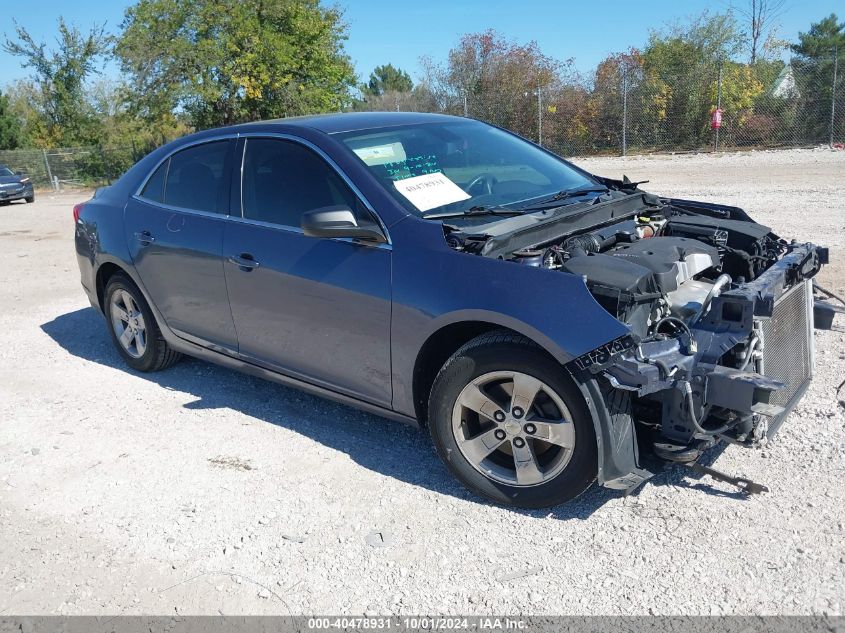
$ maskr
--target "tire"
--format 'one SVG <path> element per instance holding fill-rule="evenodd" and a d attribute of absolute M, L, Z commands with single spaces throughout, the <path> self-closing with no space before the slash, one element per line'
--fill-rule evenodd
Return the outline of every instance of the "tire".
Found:
<path fill-rule="evenodd" d="M 34 203 L 35 199 L 34 193 L 33 195 L 29 196 L 24 198 L 26 203 Z"/>
<path fill-rule="evenodd" d="M 529 339 L 501 329 L 482 335 L 464 345 L 447 361 L 435 379 L 429 399 L 429 427 L 436 450 L 448 468 L 467 488 L 498 504 L 531 509 L 551 507 L 573 499 L 589 488 L 597 476 L 597 446 L 593 422 L 579 390 L 560 364 Z"/>
<path fill-rule="evenodd" d="M 110 278 L 106 287 L 104 303 L 104 312 L 109 330 L 114 344 L 124 361 L 133 369 L 144 372 L 151 372 L 161 370 L 173 365 L 182 357 L 181 353 L 172 350 L 163 337 L 150 308 L 137 286 L 125 274 L 117 273 Z"/>

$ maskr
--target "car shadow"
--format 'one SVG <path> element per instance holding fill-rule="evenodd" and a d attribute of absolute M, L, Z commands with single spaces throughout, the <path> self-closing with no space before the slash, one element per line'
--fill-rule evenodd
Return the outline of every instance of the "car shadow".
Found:
<path fill-rule="evenodd" d="M 265 422 L 297 432 L 335 450 L 342 451 L 364 468 L 432 491 L 481 504 L 489 504 L 467 490 L 452 477 L 435 453 L 426 432 L 268 381 L 189 357 L 168 370 L 154 373 L 136 372 L 127 367 L 113 346 L 102 318 L 95 309 L 90 307 L 61 315 L 40 327 L 54 341 L 72 355 L 135 375 L 169 389 L 192 394 L 196 399 L 182 406 L 197 410 L 228 408 Z M 574 501 L 549 510 L 512 510 L 527 516 L 562 519 L 586 519 L 609 500 L 621 497 L 624 493 L 595 486 Z M 645 484 L 684 486 L 684 477 L 693 474 L 684 467 L 670 467 Z M 705 485 L 692 486 L 713 494 L 727 494 Z"/>

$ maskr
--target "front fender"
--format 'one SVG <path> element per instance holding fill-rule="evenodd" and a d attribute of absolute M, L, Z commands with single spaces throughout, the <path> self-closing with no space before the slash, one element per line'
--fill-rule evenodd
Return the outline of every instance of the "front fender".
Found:
<path fill-rule="evenodd" d="M 581 278 L 574 275 L 455 251 L 447 246 L 439 223 L 409 218 L 390 229 L 393 240 L 393 313 L 391 333 L 394 395 L 394 409 L 407 415 L 414 415 L 412 376 L 418 353 L 430 336 L 445 326 L 460 322 L 480 321 L 511 329 L 530 338 L 563 364 L 629 333 L 629 328 L 614 318 L 595 301 Z"/>

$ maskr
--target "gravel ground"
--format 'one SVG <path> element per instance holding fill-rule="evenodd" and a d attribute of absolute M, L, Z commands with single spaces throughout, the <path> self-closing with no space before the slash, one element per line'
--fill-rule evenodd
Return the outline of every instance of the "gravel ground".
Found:
<path fill-rule="evenodd" d="M 72 244 L 71 205 L 86 195 L 41 196 L 35 205 L 0 207 L 0 591 L 0 614 L 485 613 L 496 612 L 606 614 L 843 614 L 845 600 L 845 410 L 836 402 L 835 387 L 845 376 L 845 321 L 818 336 L 818 378 L 773 443 L 757 452 L 730 447 L 715 459 L 716 467 L 767 484 L 771 493 L 746 499 L 708 478 L 689 477 L 680 467 L 661 474 L 631 497 L 596 488 L 572 504 L 549 511 L 522 512 L 490 506 L 462 490 L 438 461 L 424 433 L 288 389 L 191 359 L 155 376 L 127 371 L 112 348 L 102 319 L 88 305 L 79 284 Z M 784 235 L 831 245 L 834 262 L 820 277 L 832 289 L 845 292 L 845 215 L 842 210 L 845 152 L 811 150 L 731 155 L 578 160 L 583 166 L 608 176 L 651 179 L 648 190 L 740 205 Z"/>

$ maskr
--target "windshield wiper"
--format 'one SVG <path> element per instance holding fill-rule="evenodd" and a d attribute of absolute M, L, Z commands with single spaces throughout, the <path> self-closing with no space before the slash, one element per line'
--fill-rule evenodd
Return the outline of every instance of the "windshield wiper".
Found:
<path fill-rule="evenodd" d="M 571 198 L 578 197 L 591 193 L 606 193 L 611 190 L 607 187 L 590 187 L 586 188 L 564 190 L 559 192 L 550 197 L 526 207 L 520 208 L 524 211 L 546 208 L 555 205 L 555 203 Z"/>
<path fill-rule="evenodd" d="M 428 219 L 448 218 L 474 216 L 495 215 L 523 215 L 525 210 L 496 206 L 489 206 L 477 205 L 461 211 L 453 211 L 422 214 L 421 218 Z"/>

